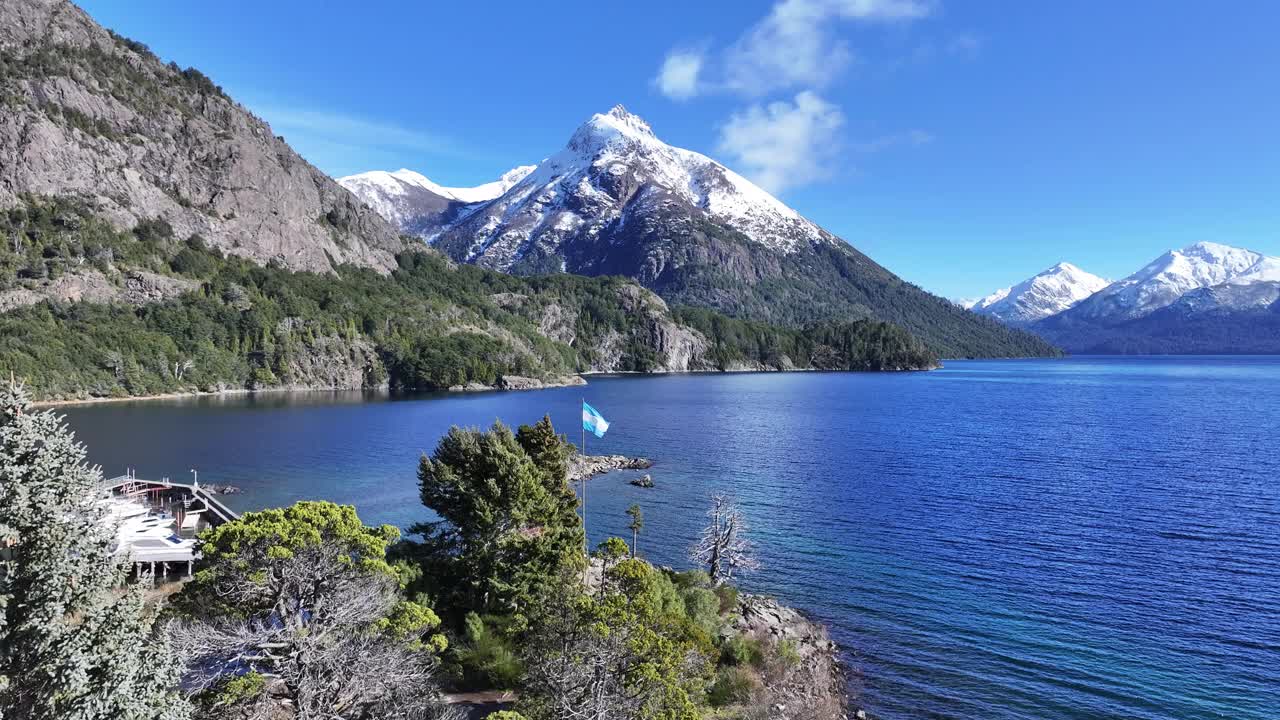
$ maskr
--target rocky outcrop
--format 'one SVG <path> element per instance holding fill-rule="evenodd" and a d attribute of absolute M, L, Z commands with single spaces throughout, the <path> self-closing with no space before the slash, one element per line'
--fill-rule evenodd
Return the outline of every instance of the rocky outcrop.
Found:
<path fill-rule="evenodd" d="M 492 385 L 479 382 L 469 382 L 465 384 L 452 386 L 447 389 L 451 392 L 483 392 L 499 390 L 508 391 L 521 391 L 585 385 L 586 381 L 581 377 L 576 375 L 553 377 L 542 379 L 530 377 L 509 375 L 498 378 Z"/>
<path fill-rule="evenodd" d="M 80 302 L 105 303 L 121 303 L 137 306 L 170 299 L 199 287 L 199 282 L 137 270 L 129 270 L 111 279 L 96 269 L 88 269 L 62 275 L 58 278 L 0 292 L 0 313 L 24 306 L 36 304 L 48 300 L 61 303 Z"/>
<path fill-rule="evenodd" d="M 285 388 L 300 389 L 356 389 L 386 387 L 386 371 L 373 343 L 364 339 L 349 340 L 335 336 L 322 336 L 303 344 L 288 356 L 286 377 L 279 378 Z"/>
<path fill-rule="evenodd" d="M 623 309 L 632 320 L 630 327 L 601 334 L 589 347 L 588 357 L 592 358 L 589 372 L 615 372 L 625 369 L 618 364 L 627 345 L 637 345 L 652 350 L 658 361 L 656 367 L 649 368 L 651 372 L 669 372 L 676 373 L 716 369 L 708 356 L 709 344 L 701 332 L 675 322 L 665 301 L 653 292 L 632 283 L 617 287 L 616 296 Z M 564 317 L 557 318 L 558 322 L 548 323 L 545 313 L 541 325 L 543 333 L 557 340 L 565 335 L 561 329 L 566 322 Z"/>
<path fill-rule="evenodd" d="M 767 710 L 764 716 L 770 720 L 839 720 L 846 716 L 848 702 L 845 679 L 839 658 L 839 649 L 823 626 L 804 617 L 799 611 L 766 597 L 743 594 L 726 631 L 756 639 L 771 646 L 777 655 L 787 659 L 762 676 L 763 695 L 758 704 Z"/>
<path fill-rule="evenodd" d="M 576 312 L 568 309 L 558 303 L 550 303 L 544 307 L 541 315 L 538 319 L 539 332 L 550 339 L 572 345 L 576 338 L 576 331 L 575 324 L 578 316 Z"/>
<path fill-rule="evenodd" d="M 344 262 L 386 271 L 395 267 L 395 253 L 408 247 L 391 225 L 294 152 L 268 125 L 231 99 L 199 71 L 164 64 L 143 45 L 108 32 L 68 0 L 12 0 L 0 5 L 0 208 L 17 204 L 24 195 L 78 195 L 90 199 L 115 226 L 127 230 L 143 219 L 164 218 L 181 239 L 197 233 L 213 247 L 263 263 L 278 262 L 292 269 L 325 272 Z"/>
<path fill-rule="evenodd" d="M 495 389 L 511 391 L 519 391 L 541 389 L 553 387 L 569 387 L 585 385 L 586 381 L 581 376 L 575 375 L 556 377 L 545 379 L 512 375 L 506 375 L 498 379 Z"/>
<path fill-rule="evenodd" d="M 576 454 L 570 458 L 568 478 L 570 482 L 576 482 L 617 470 L 634 469 L 648 469 L 654 464 L 651 460 L 639 457 L 630 457 L 619 455 L 593 456 Z"/>

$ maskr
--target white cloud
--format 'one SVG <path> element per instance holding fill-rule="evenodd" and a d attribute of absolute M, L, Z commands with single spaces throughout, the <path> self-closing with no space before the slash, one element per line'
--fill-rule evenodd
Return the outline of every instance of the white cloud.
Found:
<path fill-rule="evenodd" d="M 820 179 L 828 174 L 827 162 L 837 150 L 838 130 L 844 123 L 844 117 L 839 108 L 810 91 L 803 91 L 795 96 L 794 102 L 779 101 L 763 105 L 758 104 L 732 115 L 721 129 L 718 149 L 725 154 L 755 182 L 770 192 L 777 193 L 787 188 Z"/>
<path fill-rule="evenodd" d="M 693 97 L 699 90 L 699 77 L 704 64 L 704 52 L 697 50 L 681 50 L 668 53 L 654 82 L 662 93 L 672 99 L 681 100 Z"/>
<path fill-rule="evenodd" d="M 839 22 L 905 22 L 929 16 L 936 6 L 932 0 L 778 0 L 764 19 L 754 25 L 724 51 L 716 66 L 716 81 L 709 84 L 699 77 L 707 65 L 704 53 L 672 52 L 667 55 L 657 80 L 660 88 L 671 97 L 688 98 L 710 86 L 756 97 L 774 90 L 798 87 L 820 88 L 826 85 L 853 60 L 853 52 L 835 33 Z M 674 89 L 675 93 L 667 92 L 666 87 Z"/>

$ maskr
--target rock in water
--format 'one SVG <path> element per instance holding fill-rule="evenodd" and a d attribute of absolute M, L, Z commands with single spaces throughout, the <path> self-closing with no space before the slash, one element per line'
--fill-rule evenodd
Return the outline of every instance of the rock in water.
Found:
<path fill-rule="evenodd" d="M 618 455 L 598 456 L 586 456 L 578 454 L 570 458 L 568 476 L 569 482 L 575 482 L 617 470 L 632 469 L 647 469 L 653 466 L 653 462 L 645 458 Z"/>
<path fill-rule="evenodd" d="M 654 483 L 650 474 L 646 474 L 641 477 L 630 480 L 630 484 L 642 488 L 654 488 Z"/>

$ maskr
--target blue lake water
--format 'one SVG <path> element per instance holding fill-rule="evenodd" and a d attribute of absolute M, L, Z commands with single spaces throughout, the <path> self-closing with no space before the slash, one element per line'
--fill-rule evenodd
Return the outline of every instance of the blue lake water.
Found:
<path fill-rule="evenodd" d="M 1280 358 L 1159 357 L 1016 361 L 951 361 L 943 371 L 910 374 L 746 374 L 594 379 L 587 388 L 391 399 L 357 393 L 287 395 L 113 404 L 67 408 L 69 420 L 109 475 L 134 466 L 141 477 L 187 478 L 196 467 L 202 482 L 232 483 L 246 490 L 228 503 L 243 510 L 315 497 L 356 504 L 366 522 L 410 523 L 429 516 L 417 499 L 416 462 L 452 424 L 529 423 L 546 413 L 576 441 L 580 400 L 583 396 L 613 423 L 605 440 L 588 439 L 588 451 L 653 457 L 656 490 L 633 488 L 625 471 L 590 481 L 588 499 L 591 538 L 626 534 L 624 508 L 637 501 L 648 520 L 639 550 L 658 563 L 680 566 L 700 524 L 709 491 L 734 493 L 751 520 L 764 569 L 743 584 L 798 605 L 828 624 L 849 655 L 851 684 L 872 716 L 886 718 L 1193 718 L 1274 719 L 1280 711 Z"/>

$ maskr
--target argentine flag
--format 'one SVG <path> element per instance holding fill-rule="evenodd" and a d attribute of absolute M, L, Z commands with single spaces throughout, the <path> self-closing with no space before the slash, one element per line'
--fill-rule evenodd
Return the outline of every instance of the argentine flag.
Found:
<path fill-rule="evenodd" d="M 597 411 L 591 406 L 584 401 L 582 405 L 582 419 L 583 429 L 592 433 L 598 438 L 603 438 L 609 427 L 609 422 Z"/>

